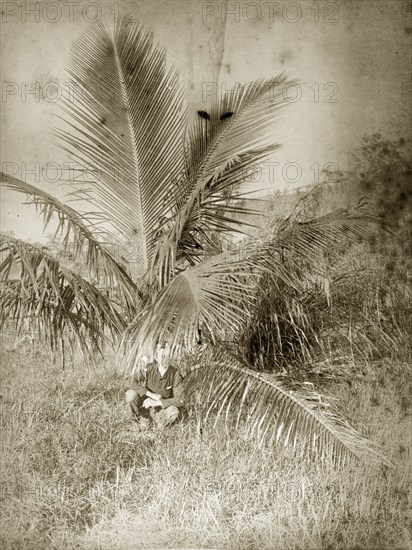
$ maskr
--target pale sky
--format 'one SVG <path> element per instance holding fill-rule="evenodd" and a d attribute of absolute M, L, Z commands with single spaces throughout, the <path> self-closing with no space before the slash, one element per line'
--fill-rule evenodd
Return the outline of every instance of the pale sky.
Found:
<path fill-rule="evenodd" d="M 205 107 L 205 93 L 232 88 L 236 82 L 244 83 L 260 77 L 272 77 L 283 71 L 291 78 L 300 80 L 299 88 L 290 90 L 290 99 L 296 97 L 274 127 L 275 139 L 284 146 L 272 158 L 273 166 L 263 170 L 261 180 L 249 185 L 283 189 L 313 183 L 319 170 L 325 165 L 345 167 L 346 153 L 356 147 L 363 135 L 379 131 L 388 138 L 410 135 L 412 89 L 411 70 L 411 38 L 412 16 L 410 3 L 396 0 L 349 0 L 330 2 L 306 0 L 295 2 L 204 2 L 196 0 L 154 0 L 134 2 L 40 2 L 38 13 L 28 13 L 34 3 L 4 3 L 1 39 L 2 111 L 1 160 L 3 170 L 63 198 L 63 191 L 50 162 L 60 166 L 68 160 L 51 142 L 51 130 L 57 123 L 59 100 L 54 99 L 56 91 L 65 89 L 67 81 L 64 66 L 74 39 L 98 16 L 112 22 L 116 10 L 126 13 L 154 32 L 155 39 L 166 47 L 169 61 L 179 69 L 193 113 Z M 14 230 L 19 237 L 41 240 L 42 224 L 26 214 L 28 207 L 18 206 L 25 196 L 3 192 L 1 230 Z M 37 88 L 41 94 L 29 93 Z M 221 69 L 217 70 L 222 52 Z"/>

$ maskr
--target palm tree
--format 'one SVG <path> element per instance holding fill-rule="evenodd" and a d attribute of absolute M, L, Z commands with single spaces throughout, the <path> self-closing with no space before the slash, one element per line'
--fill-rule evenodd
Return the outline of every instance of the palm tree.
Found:
<path fill-rule="evenodd" d="M 58 219 L 57 233 L 65 249 L 71 245 L 74 259 L 82 258 L 88 270 L 87 278 L 46 249 L 4 234 L 1 238 L 1 268 L 2 323 L 12 319 L 18 331 L 24 319 L 31 318 L 43 336 L 55 346 L 70 332 L 86 355 L 102 349 L 105 341 L 120 343 L 119 355 L 125 367 L 132 369 L 141 355 L 151 349 L 158 338 L 168 338 L 173 357 L 196 356 L 196 367 L 187 378 L 208 388 L 208 411 L 226 412 L 237 407 L 237 423 L 247 408 L 247 428 L 261 437 L 296 444 L 299 437 L 314 449 L 329 449 L 338 461 L 352 453 L 378 457 L 371 444 L 349 427 L 315 392 L 291 387 L 250 367 L 241 352 L 236 337 L 251 317 L 258 301 L 262 281 L 268 281 L 281 294 L 285 288 L 298 296 L 306 272 L 318 270 L 320 254 L 333 243 L 367 237 L 376 222 L 360 209 L 348 209 L 302 223 L 293 214 L 273 231 L 254 239 L 235 240 L 246 228 L 247 216 L 256 212 L 245 205 L 242 183 L 246 174 L 280 146 L 273 141 L 273 122 L 285 106 L 282 91 L 289 81 L 283 75 L 241 86 L 213 102 L 208 110 L 199 112 L 195 123 L 188 125 L 189 112 L 176 71 L 167 68 L 164 50 L 154 44 L 151 33 L 122 19 L 112 34 L 102 23 L 93 26 L 75 42 L 67 70 L 72 82 L 84 89 L 79 100 L 63 102 L 64 129 L 56 130 L 57 144 L 85 170 L 95 167 L 93 182 L 73 178 L 67 200 L 79 199 L 94 211 L 80 212 L 40 189 L 3 173 L 1 185 L 27 196 L 29 202 L 39 208 L 46 227 L 54 216 Z M 133 262 L 114 253 L 108 242 L 133 251 Z M 297 299 L 289 313 L 301 316 Z M 198 353 L 200 333 L 204 345 Z M 105 291 L 98 285 L 103 275 Z"/>

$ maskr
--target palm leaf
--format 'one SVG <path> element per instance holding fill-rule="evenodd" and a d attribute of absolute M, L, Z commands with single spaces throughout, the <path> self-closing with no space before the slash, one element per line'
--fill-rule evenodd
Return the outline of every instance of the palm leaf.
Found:
<path fill-rule="evenodd" d="M 18 332 L 24 319 L 31 319 L 37 326 L 39 330 L 45 330 L 52 343 L 63 336 L 67 329 L 73 330 L 83 351 L 89 353 L 101 347 L 108 336 L 115 340 L 125 327 L 124 318 L 108 297 L 89 281 L 48 254 L 46 249 L 0 233 L 0 254 L 2 261 L 0 265 L 0 291 L 2 308 L 0 318 L 3 324 L 8 320 L 13 320 Z M 12 276 L 18 270 L 18 276 Z"/>
<path fill-rule="evenodd" d="M 233 116 L 224 120 L 222 124 L 223 128 L 212 138 L 205 157 L 200 162 L 197 160 L 195 168 L 192 164 L 197 185 L 202 186 L 204 182 L 215 176 L 229 159 L 235 158 L 244 159 L 262 152 L 269 154 L 280 146 L 273 140 L 273 120 L 287 105 L 282 93 L 285 85 L 288 83 L 286 77 L 280 75 L 274 78 L 267 80 L 260 79 L 245 85 L 237 86 L 234 91 L 226 93 L 219 102 L 212 107 L 212 111 L 223 112 L 227 110 L 233 112 Z M 196 193 L 198 189 L 196 187 L 192 190 Z"/>
<path fill-rule="evenodd" d="M 75 42 L 68 70 L 72 83 L 85 89 L 78 102 L 66 101 L 64 107 L 70 131 L 57 131 L 58 142 L 81 166 L 94 166 L 98 172 L 96 180 L 92 184 L 93 191 L 85 191 L 83 197 L 93 202 L 136 249 L 137 275 L 142 275 L 147 269 L 154 245 L 153 240 L 159 218 L 169 211 L 168 191 L 182 169 L 183 157 L 183 127 L 186 118 L 183 109 L 183 94 L 176 72 L 165 67 L 165 50 L 153 45 L 152 34 L 121 19 L 112 36 L 102 24 L 95 24 Z"/>
<path fill-rule="evenodd" d="M 295 447 L 302 444 L 306 452 L 315 451 L 317 457 L 321 456 L 332 457 L 336 464 L 341 464 L 353 455 L 373 463 L 391 465 L 390 461 L 341 417 L 324 396 L 302 385 L 294 384 L 281 377 L 257 372 L 251 369 L 242 361 L 237 358 L 226 348 L 220 347 L 212 351 L 208 358 L 186 375 L 186 385 L 192 392 L 196 389 L 202 397 L 205 421 L 213 414 L 215 418 L 215 426 L 221 416 L 236 418 L 235 429 L 242 425 L 246 435 L 255 435 L 261 441 Z"/>
<path fill-rule="evenodd" d="M 285 261 L 293 261 L 297 266 L 300 262 L 302 272 L 314 271 L 323 275 L 322 263 L 324 254 L 331 250 L 335 250 L 339 247 L 354 243 L 373 244 L 382 230 L 382 221 L 381 217 L 369 214 L 364 208 L 365 204 L 362 199 L 357 205 L 339 209 L 328 214 L 306 221 L 297 221 L 295 212 L 277 227 L 269 239 L 275 248 L 282 251 L 282 256 Z M 299 259 L 297 264 L 295 258 Z"/>
<path fill-rule="evenodd" d="M 99 239 L 104 238 L 104 233 L 100 234 L 95 227 L 91 228 L 89 216 L 81 215 L 69 206 L 60 202 L 57 198 L 38 188 L 11 176 L 1 173 L 0 185 L 29 196 L 27 204 L 34 204 L 43 218 L 44 230 L 57 214 L 58 224 L 55 236 L 61 236 L 64 252 L 69 249 L 75 260 L 81 257 L 84 258 L 90 273 L 91 280 L 99 282 L 100 274 L 104 275 L 108 287 L 116 289 L 123 299 L 131 315 L 135 314 L 142 298 L 136 285 L 132 280 L 129 274 L 127 265 L 122 265 L 121 261 L 113 255 Z"/>
<path fill-rule="evenodd" d="M 268 254 L 268 250 L 263 247 L 251 254 L 247 246 L 243 246 L 214 256 L 194 266 L 184 269 L 156 294 L 153 302 L 129 326 L 123 337 L 121 349 L 126 346 L 129 350 L 126 358 L 121 357 L 127 368 L 132 368 L 139 356 L 160 338 L 168 340 L 172 355 L 178 355 L 182 349 L 191 349 L 197 341 L 199 328 L 213 340 L 218 337 L 225 339 L 231 337 L 241 329 L 255 304 L 260 277 L 264 274 L 273 277 L 274 284 L 281 282 L 293 288 L 295 283 L 277 256 Z"/>
<path fill-rule="evenodd" d="M 267 80 L 260 79 L 245 85 L 240 85 L 213 103 L 210 110 L 211 116 L 211 123 L 206 124 L 202 121 L 198 121 L 188 133 L 188 142 L 186 148 L 186 195 L 190 192 L 194 198 L 206 183 L 218 174 L 223 171 L 222 167 L 229 166 L 240 159 L 249 160 L 249 156 L 264 153 L 269 154 L 280 146 L 273 139 L 273 120 L 287 105 L 283 96 L 283 90 L 288 81 L 283 75 Z M 221 121 L 220 115 L 228 111 L 234 115 Z M 256 164 L 261 160 L 257 159 Z"/>
<path fill-rule="evenodd" d="M 271 153 L 280 146 L 273 141 L 273 119 L 286 105 L 282 93 L 283 87 L 287 81 L 281 76 L 270 80 L 258 80 L 248 85 L 238 87 L 234 92 L 225 94 L 223 98 L 212 105 L 210 113 L 210 122 L 202 117 L 188 133 L 188 144 L 186 148 L 186 167 L 180 183 L 173 196 L 177 211 L 160 237 L 152 267 L 152 278 L 157 277 L 161 288 L 173 275 L 179 259 L 188 260 L 188 251 L 179 245 L 192 241 L 201 247 L 205 240 L 205 235 L 215 232 L 222 234 L 226 232 L 232 233 L 245 227 L 244 215 L 249 214 L 256 215 L 256 211 L 239 205 L 238 201 L 242 200 L 242 190 L 233 191 L 234 186 L 243 182 L 247 176 L 248 171 L 252 171 Z M 221 113 L 232 112 L 233 116 L 224 118 L 221 122 Z M 230 203 L 226 198 L 230 189 Z M 242 213 L 242 219 L 234 215 Z"/>

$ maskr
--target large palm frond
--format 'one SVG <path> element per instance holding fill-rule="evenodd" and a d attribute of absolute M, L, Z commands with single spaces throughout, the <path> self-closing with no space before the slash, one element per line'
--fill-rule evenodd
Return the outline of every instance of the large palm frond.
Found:
<path fill-rule="evenodd" d="M 68 70 L 72 83 L 84 89 L 78 101 L 66 101 L 64 105 L 69 131 L 57 130 L 58 142 L 82 167 L 94 167 L 98 172 L 91 191 L 85 189 L 82 198 L 92 201 L 111 222 L 136 249 L 136 275 L 141 276 L 147 269 L 155 242 L 156 231 L 159 221 L 170 209 L 170 190 L 183 168 L 183 130 L 186 118 L 183 108 L 183 93 L 176 71 L 166 69 L 164 50 L 154 45 L 151 33 L 121 19 L 113 35 L 100 23 L 93 26 L 75 42 Z"/>
<path fill-rule="evenodd" d="M 189 177 L 194 183 L 192 190 L 194 197 L 198 193 L 202 186 L 212 178 L 217 179 L 227 166 L 239 159 L 245 163 L 245 168 L 249 168 L 248 161 L 250 156 L 258 156 L 262 153 L 269 154 L 279 147 L 273 136 L 273 119 L 287 104 L 283 96 L 284 87 L 288 82 L 285 76 L 281 75 L 268 80 L 260 79 L 245 85 L 239 85 L 213 104 L 211 110 L 213 120 L 219 120 L 219 114 L 234 113 L 220 122 L 223 130 L 213 133 L 206 149 L 206 155 L 201 155 L 189 164 Z"/>
<path fill-rule="evenodd" d="M 270 254 L 270 249 L 261 246 L 259 250 L 251 250 L 244 246 L 213 256 L 194 266 L 184 269 L 157 293 L 152 303 L 128 327 L 123 337 L 121 349 L 127 344 L 129 349 L 127 357 L 121 360 L 132 369 L 141 353 L 160 338 L 168 339 L 171 353 L 177 355 L 184 349 L 192 349 L 198 339 L 199 329 L 213 341 L 215 338 L 232 339 L 234 334 L 241 329 L 255 303 L 260 278 L 264 273 L 272 278 L 275 285 L 281 282 L 293 288 L 298 281 L 292 278 L 280 259 L 279 255 Z"/>
<path fill-rule="evenodd" d="M 282 91 L 287 82 L 286 77 L 280 76 L 269 80 L 258 80 L 247 85 L 239 86 L 212 104 L 210 112 L 199 120 L 188 133 L 185 156 L 185 169 L 174 199 L 178 210 L 172 219 L 168 218 L 158 244 L 152 267 L 152 277 L 157 276 L 160 288 L 169 282 L 174 275 L 180 261 L 185 260 L 190 264 L 202 258 L 205 246 L 211 244 L 210 236 L 216 231 L 219 235 L 245 229 L 244 215 L 257 212 L 241 205 L 239 201 L 244 197 L 240 185 L 257 166 L 280 146 L 273 137 L 273 121 L 286 104 Z"/>
<path fill-rule="evenodd" d="M 128 271 L 127 263 L 122 263 L 120 258 L 114 256 L 101 239 L 105 240 L 104 233 L 100 233 L 90 221 L 90 217 L 86 215 L 81 215 L 75 210 L 41 189 L 11 176 L 1 173 L 0 184 L 14 191 L 25 194 L 28 198 L 26 204 L 34 204 L 43 218 L 44 230 L 57 215 L 58 223 L 55 236 L 60 236 L 64 252 L 69 249 L 74 260 L 82 257 L 85 261 L 92 282 L 99 281 L 100 275 L 104 275 L 106 287 L 116 288 L 130 314 L 136 313 L 139 303 L 139 292 Z"/>
<path fill-rule="evenodd" d="M 348 425 L 328 399 L 314 390 L 276 375 L 260 373 L 249 368 L 243 361 L 236 357 L 226 348 L 217 346 L 208 356 L 207 362 L 204 360 L 186 376 L 186 386 L 189 392 L 197 391 L 203 407 L 204 421 L 213 414 L 216 424 L 220 417 L 235 419 L 234 429 L 242 428 L 246 435 L 253 434 L 262 442 L 304 447 L 304 452 L 314 451 L 318 457 L 323 455 L 333 459 L 336 464 L 344 463 L 352 454 L 371 463 L 391 465 L 390 461 L 369 441 Z"/>
<path fill-rule="evenodd" d="M 363 198 L 355 205 L 339 209 L 325 215 L 304 221 L 298 221 L 299 212 L 294 212 L 274 230 L 273 241 L 277 246 L 281 246 L 285 252 L 312 260 L 314 255 L 320 251 L 327 251 L 329 247 L 344 243 L 361 242 L 373 244 L 383 227 L 381 218 L 368 212 L 365 207 L 365 202 Z"/>
<path fill-rule="evenodd" d="M 55 342 L 64 335 L 65 331 L 71 329 L 76 335 L 82 351 L 89 353 L 101 348 L 108 335 L 117 338 L 126 325 L 123 316 L 114 306 L 112 301 L 92 283 L 51 256 L 44 247 L 33 245 L 7 235 L 0 234 L 0 255 L 1 259 L 0 270 L 1 322 L 12 319 L 18 332 L 24 319 L 30 319 L 40 331 L 46 331 L 49 341 Z"/>

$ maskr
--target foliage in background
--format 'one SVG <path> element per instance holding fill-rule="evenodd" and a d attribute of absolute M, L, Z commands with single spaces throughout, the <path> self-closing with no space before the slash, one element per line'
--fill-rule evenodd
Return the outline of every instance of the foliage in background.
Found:
<path fill-rule="evenodd" d="M 280 294 L 272 287 L 269 277 L 263 284 L 259 303 L 246 327 L 241 339 L 248 361 L 258 369 L 273 369 L 275 359 L 277 370 L 290 368 L 291 363 L 312 362 L 317 359 L 344 353 L 351 357 L 379 358 L 396 356 L 406 358 L 410 357 L 411 311 L 411 265 L 412 219 L 411 196 L 412 183 L 410 158 L 411 142 L 405 139 L 393 140 L 384 139 L 379 133 L 364 138 L 357 149 L 349 157 L 349 169 L 333 174 L 325 174 L 325 181 L 306 192 L 268 197 L 265 213 L 271 226 L 278 227 L 287 215 L 294 210 L 301 221 L 317 217 L 358 200 L 366 201 L 368 210 L 378 215 L 383 228 L 368 240 L 368 246 L 347 241 L 326 251 L 322 258 L 324 272 L 315 277 L 310 272 L 310 265 L 301 270 L 300 276 L 307 281 L 299 297 L 286 286 Z"/>

